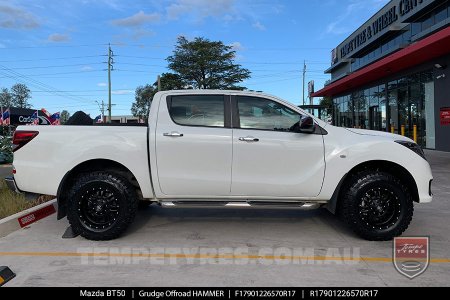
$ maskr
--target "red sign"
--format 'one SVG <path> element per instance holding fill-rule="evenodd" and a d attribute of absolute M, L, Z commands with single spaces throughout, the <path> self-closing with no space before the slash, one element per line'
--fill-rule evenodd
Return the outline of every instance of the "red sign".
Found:
<path fill-rule="evenodd" d="M 36 211 L 21 217 L 17 219 L 19 223 L 22 228 L 33 223 L 50 215 L 56 212 L 55 208 L 54 208 L 53 204 L 48 206 L 47 206 L 40 209 Z"/>
<path fill-rule="evenodd" d="M 421 274 L 425 271 L 428 266 L 429 262 L 429 237 L 394 237 L 393 254 L 393 262 L 396 269 L 403 275 L 411 279 Z"/>
<path fill-rule="evenodd" d="M 440 111 L 440 124 L 443 125 L 450 125 L 450 107 L 445 107 L 447 108 L 441 108 Z"/>

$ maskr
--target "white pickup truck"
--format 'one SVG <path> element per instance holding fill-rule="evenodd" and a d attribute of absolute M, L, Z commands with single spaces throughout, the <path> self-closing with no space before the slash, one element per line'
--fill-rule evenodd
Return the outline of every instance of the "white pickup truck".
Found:
<path fill-rule="evenodd" d="M 231 207 L 311 209 L 323 206 L 342 217 L 358 235 L 369 240 L 387 240 L 399 235 L 408 227 L 413 215 L 413 202 L 430 202 L 432 198 L 431 188 L 432 172 L 421 148 L 409 138 L 384 132 L 335 127 L 315 118 L 294 105 L 272 96 L 251 92 L 209 90 L 159 91 L 153 99 L 147 124 L 140 126 L 21 126 L 14 133 L 14 176 L 7 179 L 9 186 L 17 191 L 53 195 L 58 198 L 58 219 L 67 216 L 73 231 L 88 239 L 97 240 L 113 239 L 123 233 L 135 217 L 139 203 L 156 203 L 164 207 Z"/>

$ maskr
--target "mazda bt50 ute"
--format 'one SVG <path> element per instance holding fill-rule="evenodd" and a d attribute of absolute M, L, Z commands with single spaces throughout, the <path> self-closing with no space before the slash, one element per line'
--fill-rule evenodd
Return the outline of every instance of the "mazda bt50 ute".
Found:
<path fill-rule="evenodd" d="M 163 207 L 229 207 L 310 209 L 324 207 L 340 216 L 360 236 L 369 240 L 389 240 L 405 231 L 412 219 L 414 204 L 432 201 L 431 184 L 433 174 L 421 148 L 409 138 L 385 132 L 335 127 L 315 118 L 298 107 L 273 96 L 252 92 L 214 90 L 158 91 L 152 102 L 147 123 L 140 126 L 48 126 L 19 126 L 14 135 L 14 177 L 6 178 L 10 187 L 19 192 L 56 195 L 58 203 L 58 218 L 67 217 L 74 232 L 93 240 L 106 240 L 115 238 L 122 234 L 134 219 L 139 203 L 155 203 Z"/>

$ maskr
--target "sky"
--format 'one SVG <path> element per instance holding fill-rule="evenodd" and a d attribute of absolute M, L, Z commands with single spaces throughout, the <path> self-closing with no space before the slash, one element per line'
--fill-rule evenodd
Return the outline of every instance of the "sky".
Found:
<path fill-rule="evenodd" d="M 178 36 L 182 35 L 191 40 L 197 36 L 231 45 L 236 52 L 236 62 L 251 71 L 251 78 L 241 84 L 249 89 L 275 95 L 297 105 L 302 103 L 302 73 L 304 60 L 307 68 L 305 81 L 315 80 L 315 90 L 322 88 L 329 75 L 322 72 L 330 66 L 330 51 L 347 37 L 389 1 L 385 0 L 130 0 L 39 0 L 0 0 L 0 88 L 9 88 L 17 82 L 24 83 L 32 90 L 31 105 L 35 108 L 45 108 L 51 112 L 67 110 L 71 113 L 82 109 L 93 117 L 100 114 L 99 103 L 108 101 L 106 63 L 109 43 L 114 53 L 114 69 L 112 76 L 112 115 L 128 115 L 134 98 L 134 92 L 137 86 L 154 83 L 158 74 L 168 71 L 166 58 L 171 55 Z"/>

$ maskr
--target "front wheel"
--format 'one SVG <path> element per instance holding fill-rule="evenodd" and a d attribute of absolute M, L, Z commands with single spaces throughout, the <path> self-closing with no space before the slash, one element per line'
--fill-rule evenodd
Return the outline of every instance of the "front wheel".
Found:
<path fill-rule="evenodd" d="M 387 173 L 379 171 L 364 171 L 353 176 L 345 187 L 344 194 L 341 200 L 340 211 L 342 217 L 358 235 L 368 240 L 391 240 L 393 237 L 401 235 L 407 228 L 412 220 L 413 212 L 413 201 L 406 186 L 397 178 Z"/>
<path fill-rule="evenodd" d="M 132 185 L 124 178 L 116 174 L 108 172 L 93 172 L 79 176 L 70 190 L 68 198 L 68 207 L 67 211 L 68 219 L 74 231 L 86 238 L 92 240 L 109 240 L 119 237 L 127 228 L 134 219 L 138 206 L 138 199 L 135 191 Z"/>

